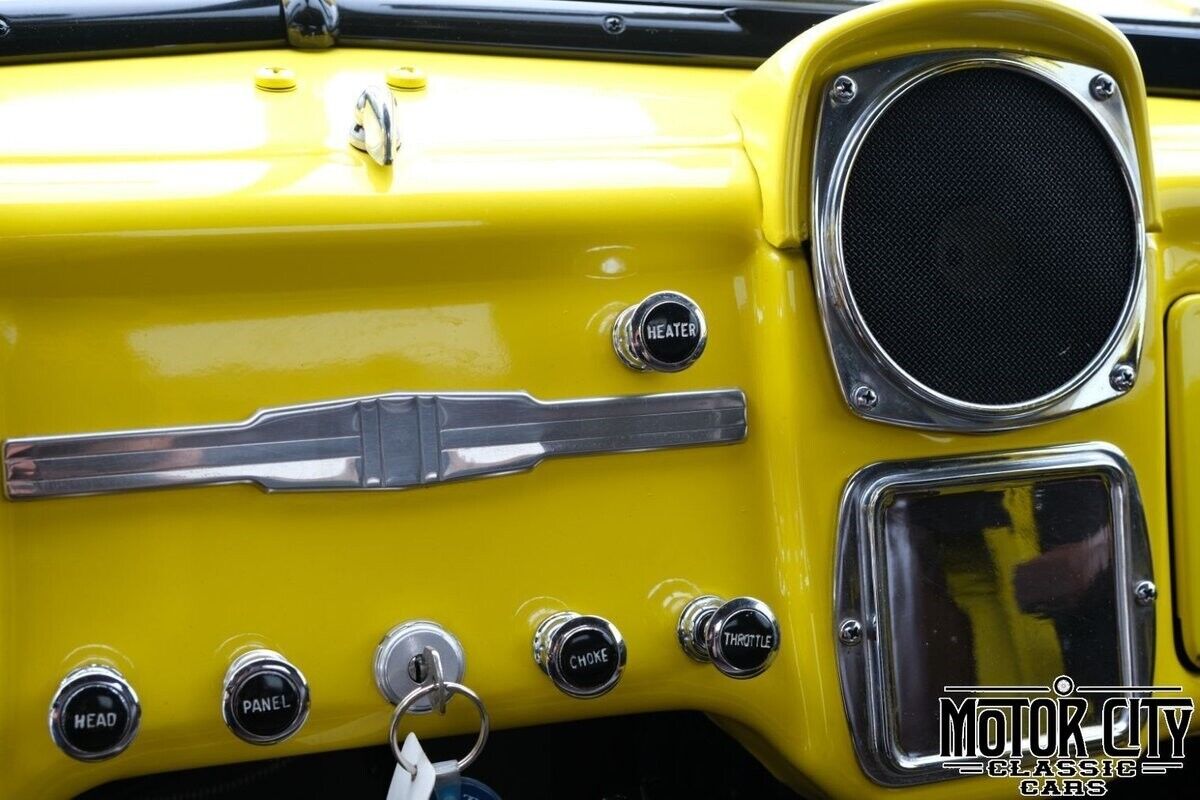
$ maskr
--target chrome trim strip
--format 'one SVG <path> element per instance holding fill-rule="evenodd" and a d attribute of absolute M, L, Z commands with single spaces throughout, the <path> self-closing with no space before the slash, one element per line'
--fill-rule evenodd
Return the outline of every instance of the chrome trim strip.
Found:
<path fill-rule="evenodd" d="M 4 443 L 5 491 L 11 499 L 91 494 L 170 486 L 254 483 L 269 491 L 392 489 L 529 470 L 549 456 L 633 451 L 742 441 L 747 432 L 745 395 L 738 389 L 544 402 L 523 393 L 396 394 L 265 410 L 241 424 L 15 439 Z"/>
<path fill-rule="evenodd" d="M 999 51 L 944 51 L 892 59 L 843 73 L 824 87 L 812 173 L 812 248 L 819 305 L 829 347 L 847 406 L 862 417 L 901 425 L 944 430 L 979 431 L 1018 428 L 1110 401 L 1128 390 L 1114 387 L 1109 377 L 1118 365 L 1139 366 L 1146 313 L 1145 227 L 1137 150 L 1119 85 L 1112 94 L 1099 101 L 1090 90 L 1098 69 L 1056 60 Z M 1084 370 L 1053 393 L 1014 405 L 982 405 L 954 399 L 925 386 L 906 372 L 875 340 L 856 305 L 846 276 L 841 247 L 841 215 L 845 186 L 858 150 L 873 125 L 893 101 L 919 81 L 948 71 L 981 66 L 1004 67 L 1037 77 L 1071 97 L 1103 131 L 1122 166 L 1139 234 L 1135 277 L 1121 318 L 1104 346 Z M 851 100 L 833 96 L 834 84 L 848 77 L 852 81 Z M 855 394 L 869 392 L 869 401 Z"/>
<path fill-rule="evenodd" d="M 843 493 L 840 507 L 831 634 L 837 655 L 843 702 L 860 766 L 869 778 L 884 786 L 897 787 L 955 778 L 957 774 L 941 767 L 945 760 L 935 754 L 914 759 L 900 750 L 896 718 L 898 681 L 889 663 L 888 604 L 883 583 L 886 540 L 880 523 L 889 497 L 897 492 L 932 492 L 950 488 L 994 485 L 1043 477 L 1058 478 L 1097 476 L 1104 480 L 1111 500 L 1115 582 L 1114 586 L 1121 685 L 1149 686 L 1154 672 L 1155 605 L 1133 602 L 1137 584 L 1154 577 L 1144 512 L 1132 467 L 1118 449 L 1107 443 L 1096 442 L 1035 450 L 872 464 L 852 476 Z M 848 620 L 861 624 L 862 636 L 846 637 L 839 632 Z"/>

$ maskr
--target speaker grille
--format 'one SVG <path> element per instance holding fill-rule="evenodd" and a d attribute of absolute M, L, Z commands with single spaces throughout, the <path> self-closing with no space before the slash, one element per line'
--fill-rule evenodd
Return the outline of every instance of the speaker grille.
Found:
<path fill-rule="evenodd" d="M 1069 95 L 1035 76 L 997 66 L 973 66 L 933 75 L 916 83 L 891 102 L 863 138 L 846 182 L 841 219 L 841 246 L 846 279 L 862 321 L 885 354 L 918 383 L 958 401 L 989 406 L 1019 405 L 1054 392 L 1078 377 L 1100 353 L 1120 325 L 1138 273 L 1139 227 L 1131 193 L 1107 133 Z"/>

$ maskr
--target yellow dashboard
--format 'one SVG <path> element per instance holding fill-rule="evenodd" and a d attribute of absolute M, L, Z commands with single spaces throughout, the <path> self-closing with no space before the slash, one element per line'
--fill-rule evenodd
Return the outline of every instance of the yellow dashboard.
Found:
<path fill-rule="evenodd" d="M 389 395 L 525 392 L 541 401 L 740 390 L 746 426 L 719 446 L 537 458 L 513 474 L 391 491 L 265 491 L 242 484 L 20 499 L 20 452 L 10 450 L 0 518 L 0 797 L 63 797 L 122 776 L 384 743 L 392 708 L 375 684 L 373 666 L 380 638 L 405 620 L 434 620 L 461 642 L 467 682 L 500 728 L 665 709 L 710 713 L 781 778 L 798 790 L 841 798 L 895 795 L 860 770 L 839 673 L 837 591 L 839 508 L 849 478 L 870 464 L 1104 443 L 1126 459 L 1140 494 L 1155 585 L 1152 681 L 1200 695 L 1200 603 L 1194 584 L 1200 564 L 1189 478 L 1197 463 L 1195 295 L 1200 289 L 1200 108 L 1192 99 L 1147 97 L 1134 53 L 1115 28 L 1084 13 L 1022 0 L 905 0 L 847 14 L 809 31 L 758 69 L 389 49 L 261 50 L 0 65 L 0 437 L 6 439 L 235 424 L 258 411 Z M 806 195 L 823 88 L 840 71 L 906 54 L 971 48 L 1029 54 L 1090 66 L 1114 76 L 1128 109 L 1145 231 L 1145 319 L 1136 384 L 1112 401 L 1032 425 L 981 432 L 895 426 L 860 417 L 847 406 L 822 325 Z M 46 733 L 48 707 L 63 676 L 88 663 L 117 669 L 138 692 L 141 728 L 125 753 L 93 764 L 68 760 Z M 237 656 L 261 647 L 282 654 L 306 676 L 312 703 L 304 725 L 283 743 L 262 748 L 233 737 L 221 715 L 222 681 Z M 775 613 L 779 634 L 775 663 L 754 680 L 733 680 L 681 650 L 676 627 L 686 604 L 702 595 L 757 597 Z M 618 685 L 603 696 L 584 700 L 559 692 L 530 656 L 539 622 L 563 610 L 604 617 L 620 629 L 628 659 Z M 625 310 L 660 291 L 680 292 L 702 309 L 708 337 L 702 356 L 682 371 L 632 370 L 613 354 L 613 324 Z M 390 89 L 398 149 L 386 167 L 346 143 L 359 94 L 402 65 L 424 73 L 423 87 Z M 969 778 L 901 789 L 922 798 L 1012 795 L 1010 782 Z M 474 710 L 461 703 L 412 723 L 422 737 L 474 731 Z M 284 75 L 283 91 L 263 89 L 263 67 Z"/>

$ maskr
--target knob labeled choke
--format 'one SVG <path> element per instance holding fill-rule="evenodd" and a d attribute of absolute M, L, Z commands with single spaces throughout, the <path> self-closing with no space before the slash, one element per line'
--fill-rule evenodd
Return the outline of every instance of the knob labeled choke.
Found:
<path fill-rule="evenodd" d="M 618 315 L 613 327 L 613 344 L 618 356 L 627 366 L 640 371 L 676 372 L 687 368 L 701 356 L 706 346 L 707 330 L 704 316 L 698 305 L 688 297 L 676 292 L 665 291 L 655 293 Z"/>
<path fill-rule="evenodd" d="M 711 595 L 695 598 L 686 606 L 679 620 L 678 637 L 684 652 L 698 662 L 710 662 L 721 672 L 730 677 L 740 679 L 752 678 L 762 673 L 770 666 L 779 648 L 780 630 L 777 618 L 766 604 L 752 597 L 740 597 L 727 601 Z"/>
<path fill-rule="evenodd" d="M 601 617 L 575 614 L 571 612 L 561 612 L 548 618 L 540 624 L 534 635 L 533 652 L 534 660 L 562 692 L 575 698 L 591 698 L 600 696 L 611 690 L 619 680 L 626 661 L 626 648 L 620 633 L 614 625 Z"/>
<path fill-rule="evenodd" d="M 67 675 L 58 688 L 51 704 L 49 724 L 52 740 L 67 755 L 80 761 L 98 761 L 112 757 L 124 751 L 136 736 L 140 721 L 140 703 L 132 687 L 116 669 L 100 665 L 79 668 Z"/>

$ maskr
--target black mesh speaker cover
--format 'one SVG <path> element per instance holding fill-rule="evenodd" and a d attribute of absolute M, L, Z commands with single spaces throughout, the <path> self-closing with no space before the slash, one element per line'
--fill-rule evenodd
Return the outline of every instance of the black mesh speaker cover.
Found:
<path fill-rule="evenodd" d="M 841 246 L 850 292 L 868 329 L 886 354 L 919 383 L 956 400 L 985 405 L 1011 405 L 1039 398 L 1072 381 L 1098 355 L 1118 327 L 1137 276 L 1138 228 L 1131 193 L 1107 134 L 1070 96 L 1035 76 L 1000 67 L 978 66 L 942 73 L 920 81 L 894 100 L 864 137 L 848 176 L 842 209 Z"/>

